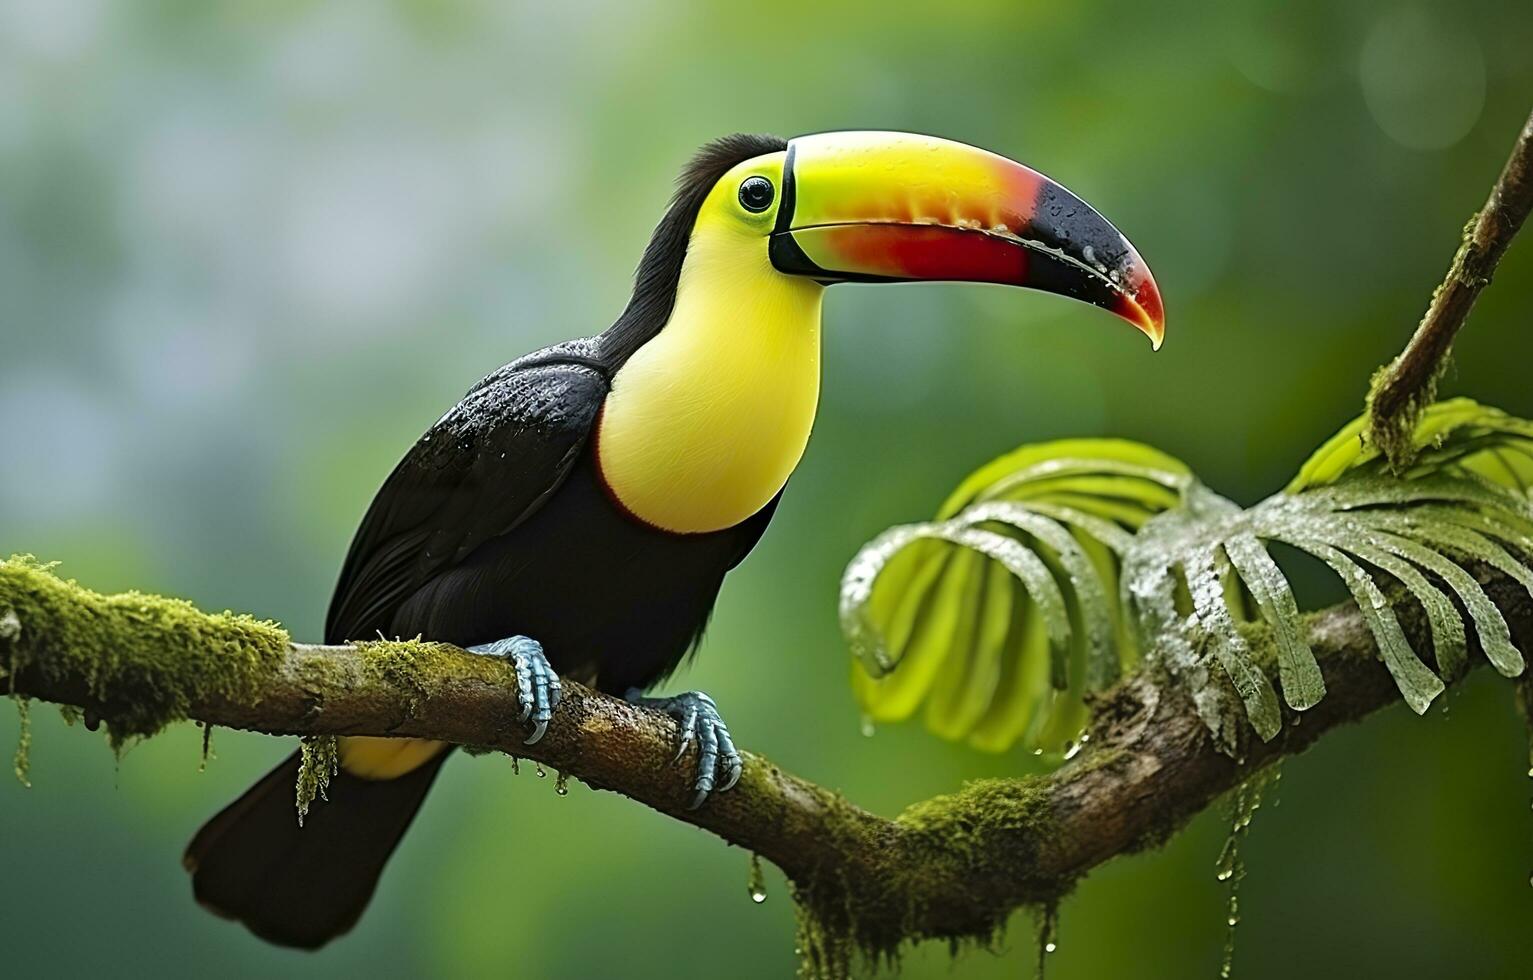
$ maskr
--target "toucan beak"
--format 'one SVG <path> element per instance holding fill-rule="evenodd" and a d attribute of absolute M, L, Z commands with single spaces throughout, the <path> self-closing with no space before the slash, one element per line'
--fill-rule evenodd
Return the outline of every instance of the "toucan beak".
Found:
<path fill-rule="evenodd" d="M 1020 163 L 962 143 L 914 134 L 857 131 L 819 134 L 792 139 L 787 148 L 781 201 L 770 245 L 771 262 L 781 272 L 812 277 L 823 282 L 964 281 L 1016 285 L 1060 294 L 1110 310 L 1143 331 L 1158 350 L 1164 335 L 1164 312 L 1159 291 L 1147 265 L 1127 239 L 1097 211 L 1062 186 Z"/>

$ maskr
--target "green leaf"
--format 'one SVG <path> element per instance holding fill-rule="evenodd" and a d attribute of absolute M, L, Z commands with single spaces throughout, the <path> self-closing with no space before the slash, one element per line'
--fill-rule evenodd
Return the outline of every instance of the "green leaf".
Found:
<path fill-rule="evenodd" d="M 1350 550 L 1354 556 L 1388 573 L 1408 589 L 1423 608 L 1428 618 L 1438 668 L 1446 676 L 1455 677 L 1463 671 L 1467 653 L 1466 633 L 1462 621 L 1448 596 L 1434 586 L 1409 562 L 1387 551 L 1355 543 Z"/>
<path fill-rule="evenodd" d="M 1313 653 L 1305 637 L 1296 600 L 1285 576 L 1256 537 L 1250 534 L 1236 534 L 1225 540 L 1225 552 L 1258 605 L 1264 620 L 1272 630 L 1277 648 L 1281 682 L 1286 702 L 1296 710 L 1304 710 L 1319 702 L 1325 692 L 1324 681 Z"/>
<path fill-rule="evenodd" d="M 1501 613 L 1476 580 L 1472 565 L 1489 565 L 1533 592 L 1533 424 L 1463 398 L 1429 407 L 1414 434 L 1417 461 L 1403 477 L 1388 474 L 1378 453 L 1362 442 L 1363 422 L 1353 421 L 1312 456 L 1285 491 L 1244 509 L 1197 483 L 1182 464 L 1145 446 L 1113 440 L 1075 440 L 1024 447 L 978 470 L 943 504 L 936 521 L 891 529 L 862 549 L 843 579 L 841 615 L 848 641 L 859 656 L 852 683 L 865 712 L 881 721 L 908 717 L 921 706 L 933 732 L 997 752 L 1019 743 L 1039 751 L 1056 751 L 1076 738 L 1086 718 L 1085 697 L 1135 666 L 1143 651 L 1185 687 L 1219 745 L 1236 753 L 1246 724 L 1265 740 L 1281 731 L 1279 687 L 1290 710 L 1307 710 L 1327 692 L 1293 590 L 1267 545 L 1280 541 L 1325 562 L 1352 594 L 1405 701 L 1423 713 L 1445 686 L 1406 638 L 1395 610 L 1399 602 L 1418 604 L 1425 613 L 1438 672 L 1452 678 L 1466 669 L 1469 624 L 1493 666 L 1512 677 L 1526 666 Z M 1271 630 L 1277 686 L 1243 625 L 1256 616 Z"/>
<path fill-rule="evenodd" d="M 1138 649 L 1118 598 L 1120 557 L 1133 543 L 1133 530 L 1178 501 L 1192 478 L 1183 464 L 1151 448 L 1120 440 L 1068 440 L 1020 448 L 970 475 L 939 510 L 936 521 L 893 528 L 863 547 L 844 574 L 840 606 L 843 631 L 857 657 L 852 687 L 865 713 L 879 721 L 903 720 L 925 703 L 925 721 L 935 733 L 999 752 L 1020 740 L 1029 747 L 1056 751 L 1077 735 L 1085 717 L 1084 694 L 1106 686 L 1137 661 Z"/>
<path fill-rule="evenodd" d="M 1245 705 L 1250 722 L 1264 740 L 1270 740 L 1281 729 L 1281 718 L 1276 695 L 1270 682 L 1252 657 L 1249 647 L 1237 630 L 1227 602 L 1222 577 L 1224 556 L 1216 549 L 1192 549 L 1182 559 L 1194 607 L 1195 629 L 1207 638 L 1226 674 Z"/>
<path fill-rule="evenodd" d="M 1533 423 L 1463 397 L 1436 403 L 1425 410 L 1411 440 L 1413 447 L 1420 451 L 1408 477 L 1413 479 L 1436 474 L 1464 475 L 1469 472 L 1524 495 L 1533 484 Z M 1351 471 L 1382 473 L 1383 463 L 1377 448 L 1366 443 L 1367 416 L 1360 416 L 1342 428 L 1308 459 L 1285 490 L 1293 494 L 1336 482 Z"/>

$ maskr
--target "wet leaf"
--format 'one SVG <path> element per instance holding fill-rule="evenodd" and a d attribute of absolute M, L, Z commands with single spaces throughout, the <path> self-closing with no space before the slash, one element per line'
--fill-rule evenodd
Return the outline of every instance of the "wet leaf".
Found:
<path fill-rule="evenodd" d="M 1459 398 L 1428 408 L 1416 433 L 1417 462 L 1404 478 L 1388 474 L 1355 420 L 1317 451 L 1285 491 L 1244 509 L 1203 486 L 1178 462 L 1141 445 L 1109 440 L 1079 440 L 1025 447 L 978 470 L 944 503 L 936 521 L 892 529 L 862 549 L 844 577 L 841 608 L 844 631 L 859 659 L 852 683 L 867 715 L 880 721 L 906 718 L 924 703 L 930 729 L 995 752 L 1017 743 L 1055 753 L 1076 738 L 1086 718 L 1084 697 L 1135 666 L 1143 650 L 1187 689 L 1218 744 L 1234 754 L 1245 726 L 1269 740 L 1283 725 L 1278 689 L 1290 710 L 1307 710 L 1327 692 L 1288 578 L 1267 547 L 1275 541 L 1309 553 L 1331 568 L 1351 593 L 1403 698 L 1420 713 L 1466 668 L 1469 626 L 1496 670 L 1513 677 L 1525 668 L 1504 618 L 1476 580 L 1472 564 L 1488 565 L 1533 591 L 1533 423 Z M 1396 609 L 1401 601 L 1421 606 L 1430 629 L 1435 672 L 1405 636 Z M 1256 617 L 1271 630 L 1277 685 L 1251 645 L 1244 623 Z"/>
<path fill-rule="evenodd" d="M 1319 666 L 1305 637 L 1296 600 L 1285 576 L 1253 534 L 1236 534 L 1225 542 L 1226 553 L 1259 607 L 1264 620 L 1272 630 L 1277 648 L 1281 682 L 1286 702 L 1298 711 L 1314 706 L 1324 696 L 1325 687 Z"/>
<path fill-rule="evenodd" d="M 843 577 L 840 608 L 843 631 L 857 658 L 851 683 L 864 712 L 875 721 L 903 720 L 925 704 L 925 721 L 934 732 L 996 752 L 1017 743 L 1057 753 L 1077 735 L 1085 717 L 1084 694 L 1109 684 L 1137 662 L 1138 647 L 1119 599 L 1119 569 L 1138 527 L 1177 502 L 1192 478 L 1183 464 L 1149 447 L 1119 440 L 1068 440 L 1023 447 L 975 471 L 943 505 L 934 521 L 892 528 L 860 550 Z"/>

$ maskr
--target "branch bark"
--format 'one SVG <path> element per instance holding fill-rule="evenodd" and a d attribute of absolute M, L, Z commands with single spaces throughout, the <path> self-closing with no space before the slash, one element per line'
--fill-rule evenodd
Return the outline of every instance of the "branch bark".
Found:
<path fill-rule="evenodd" d="M 1410 438 L 1416 415 L 1435 399 L 1436 384 L 1447 363 L 1452 342 L 1469 315 L 1481 290 L 1490 283 L 1497 265 L 1533 207 L 1533 115 L 1529 117 L 1516 140 L 1508 160 L 1483 207 L 1469 222 L 1444 280 L 1434 293 L 1427 311 L 1403 352 L 1375 376 L 1369 393 L 1370 439 L 1398 470 L 1409 464 Z"/>
<path fill-rule="evenodd" d="M 377 642 L 350 646 L 286 645 L 245 685 L 199 685 L 189 692 L 173 665 L 186 657 L 189 630 L 213 658 L 247 664 L 255 654 L 248 622 L 177 608 L 194 619 L 167 621 L 152 604 L 168 601 L 134 594 L 105 598 L 68 584 L 66 597 L 38 595 L 59 581 L 33 567 L 28 576 L 0 575 L 0 661 L 15 695 L 71 705 L 110 722 L 135 708 L 127 700 L 186 692 L 179 714 L 212 725 L 284 735 L 381 735 L 429 738 L 494 749 L 549 765 L 594 787 L 620 793 L 775 862 L 790 879 L 811 925 L 805 946 L 822 975 L 841 974 L 852 950 L 891 952 L 907 939 L 988 937 L 1022 904 L 1054 902 L 1091 869 L 1114 856 L 1158 844 L 1220 795 L 1260 768 L 1301 751 L 1335 728 L 1400 700 L 1356 606 L 1341 604 L 1311 617 L 1310 638 L 1325 675 L 1328 696 L 1270 743 L 1252 742 L 1240 762 L 1219 751 L 1186 694 L 1150 671 L 1135 675 L 1098 699 L 1087 750 L 1050 776 L 977 781 L 957 793 L 915 804 L 893 819 L 880 818 L 750 752 L 739 785 L 690 811 L 686 783 L 671 762 L 679 733 L 671 719 L 570 683 L 542 743 L 523 745 L 511 673 L 502 663 L 439 644 Z M 1533 633 L 1533 603 L 1524 587 L 1488 568 L 1479 577 L 1522 643 Z M 136 649 L 121 652 L 108 680 L 100 657 L 71 655 L 74 613 L 88 620 L 93 649 L 120 633 Z M 1430 627 L 1411 603 L 1399 604 L 1401 624 L 1418 649 L 1429 645 Z"/>

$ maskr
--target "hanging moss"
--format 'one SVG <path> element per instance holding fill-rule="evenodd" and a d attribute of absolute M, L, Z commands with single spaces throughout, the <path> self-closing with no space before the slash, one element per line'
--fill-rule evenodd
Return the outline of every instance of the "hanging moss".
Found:
<path fill-rule="evenodd" d="M 804 980 L 849 980 L 854 948 L 842 930 L 828 929 L 811 910 L 799 892 L 794 892 L 796 920 L 795 952 L 799 958 L 798 976 Z"/>
<path fill-rule="evenodd" d="M 83 676 L 88 679 L 86 694 L 97 703 L 86 713 L 105 722 L 113 749 L 119 751 L 131 739 L 153 735 L 170 723 L 185 719 L 190 705 L 215 699 L 249 700 L 274 673 L 290 646 L 288 634 L 274 623 L 232 613 L 205 614 L 186 601 L 131 592 L 105 596 L 58 577 L 50 567 L 25 554 L 0 561 L 0 620 L 13 625 L 0 633 L 0 669 L 13 680 L 21 671 L 34 671 L 49 680 Z"/>
<path fill-rule="evenodd" d="M 18 743 L 13 759 L 13 771 L 16 778 L 24 787 L 30 788 L 30 751 L 31 743 L 30 702 L 27 698 L 14 696 L 18 715 Z"/>
<path fill-rule="evenodd" d="M 314 800 L 327 800 L 327 791 L 331 780 L 339 771 L 338 737 L 331 735 L 301 737 L 300 766 L 296 786 L 296 804 L 298 823 L 302 825 Z"/>
<path fill-rule="evenodd" d="M 958 792 L 914 804 L 893 821 L 900 835 L 897 847 L 882 839 L 857 842 L 854 847 L 862 853 L 886 855 L 886 863 L 870 874 L 849 877 L 837 869 L 815 880 L 796 882 L 793 895 L 797 911 L 797 944 L 801 976 L 815 980 L 842 980 L 853 975 L 854 962 L 864 962 L 871 971 L 882 965 L 894 965 L 904 943 L 928 939 L 947 940 L 956 954 L 968 946 L 994 947 L 1014 907 L 1010 895 L 972 894 L 979 924 L 960 934 L 922 934 L 912 925 L 924 918 L 913 897 L 930 893 L 932 868 L 951 869 L 953 891 L 964 891 L 967 881 L 984 879 L 999 867 L 1013 884 L 1024 884 L 1036 894 L 1063 896 L 1074 881 L 1046 879 L 1039 875 L 1036 852 L 1024 846 L 996 850 L 994 840 L 1008 836 L 1018 842 L 1045 840 L 1055 832 L 1050 783 L 1038 778 L 983 780 L 970 783 Z M 821 803 L 831 810 L 843 808 L 849 812 L 828 816 L 827 827 L 866 828 L 868 833 L 885 834 L 888 826 L 867 821 L 839 796 L 827 793 Z"/>
<path fill-rule="evenodd" d="M 212 756 L 212 723 L 201 723 L 202 731 L 202 742 L 198 772 L 205 772 L 209 761 Z"/>
<path fill-rule="evenodd" d="M 1037 934 L 1037 953 L 1035 974 L 1036 980 L 1044 980 L 1046 973 L 1047 957 L 1056 952 L 1058 932 L 1058 901 L 1045 904 L 1039 911 Z"/>

